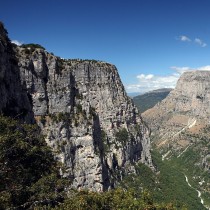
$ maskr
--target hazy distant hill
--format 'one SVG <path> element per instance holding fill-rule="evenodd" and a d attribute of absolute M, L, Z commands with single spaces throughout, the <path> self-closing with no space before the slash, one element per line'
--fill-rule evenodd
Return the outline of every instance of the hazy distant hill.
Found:
<path fill-rule="evenodd" d="M 133 92 L 131 93 L 127 93 L 127 95 L 131 98 L 135 97 L 144 93 L 139 92 Z"/>
<path fill-rule="evenodd" d="M 148 92 L 141 95 L 140 95 L 133 97 L 133 101 L 140 111 L 142 113 L 148 109 L 152 108 L 152 107 L 160 101 L 161 101 L 169 94 L 172 89 L 168 88 L 161 88 L 163 89 L 159 89 Z"/>

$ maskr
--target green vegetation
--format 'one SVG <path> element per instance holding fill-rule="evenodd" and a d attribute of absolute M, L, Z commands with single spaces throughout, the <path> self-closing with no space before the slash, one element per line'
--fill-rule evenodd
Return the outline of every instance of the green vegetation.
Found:
<path fill-rule="evenodd" d="M 82 100 L 83 100 L 83 97 L 82 92 L 80 95 L 77 91 L 76 96 L 76 98 Z"/>
<path fill-rule="evenodd" d="M 7 33 L 8 35 L 8 32 L 5 27 L 3 22 L 0 21 L 0 29 L 4 31 L 6 35 Z"/>
<path fill-rule="evenodd" d="M 41 115 L 40 123 L 41 122 L 44 126 L 46 122 L 46 116 L 45 115 Z"/>
<path fill-rule="evenodd" d="M 152 151 L 152 157 L 158 172 L 155 173 L 149 168 L 143 164 L 136 165 L 136 174 L 126 176 L 121 183 L 121 187 L 104 193 L 70 190 L 67 196 L 66 187 L 70 185 L 70 182 L 61 178 L 58 172 L 61 166 L 55 161 L 53 154 L 50 149 L 46 144 L 42 136 L 39 135 L 39 128 L 35 125 L 31 125 L 21 124 L 13 119 L 0 116 L 0 209 L 14 208 L 31 209 L 37 208 L 52 209 L 52 208 L 61 209 L 158 209 L 205 209 L 201 204 L 196 189 L 201 190 L 198 182 L 202 180 L 206 181 L 202 184 L 202 188 L 208 189 L 210 181 L 209 173 L 204 171 L 198 164 L 200 159 L 199 148 L 204 146 L 208 148 L 209 144 L 209 138 L 199 135 L 191 135 L 188 133 L 181 134 L 191 138 L 196 144 L 190 148 L 178 158 L 175 156 L 168 160 L 162 161 L 160 154 L 156 151 Z M 116 133 L 116 140 L 122 144 L 128 140 L 129 136 L 125 127 Z M 107 134 L 101 129 L 101 137 L 103 145 L 104 154 L 109 149 L 109 145 L 107 141 Z M 66 113 L 61 113 L 56 116 L 57 120 L 65 120 L 70 116 Z M 202 196 L 207 206 L 208 202 L 210 193 L 207 191 Z M 185 181 L 185 174 L 188 178 L 190 183 L 195 189 L 191 189 Z M 197 141 L 201 136 L 203 140 L 198 142 Z M 62 146 L 68 143 L 63 141 Z"/>
<path fill-rule="evenodd" d="M 6 43 L 10 41 L 7 35 L 8 35 L 8 31 L 5 29 L 4 25 L 0 20 L 0 29 L 3 33 L 0 34 L 0 40 L 4 43 Z"/>
<path fill-rule="evenodd" d="M 31 48 L 32 50 L 33 51 L 38 48 L 45 50 L 46 49 L 42 46 L 38 44 L 31 43 L 29 44 L 22 44 L 21 47 L 26 48 Z"/>
<path fill-rule="evenodd" d="M 94 66 L 97 67 L 109 68 L 113 66 L 112 64 L 102 61 L 98 60 L 90 59 L 61 59 L 63 60 L 67 63 L 65 64 L 68 64 L 68 66 L 74 66 L 80 64 L 89 64 Z"/>
<path fill-rule="evenodd" d="M 107 135 L 105 131 L 103 130 L 101 130 L 101 137 L 103 148 L 103 154 L 106 155 L 106 153 L 110 151 L 110 146 L 107 140 Z"/>
<path fill-rule="evenodd" d="M 90 106 L 89 113 L 90 118 L 93 118 L 93 120 L 96 120 L 98 116 L 96 112 L 95 108 Z"/>
<path fill-rule="evenodd" d="M 171 204 L 165 205 L 163 205 L 155 204 L 150 196 L 148 192 L 137 193 L 133 190 L 131 189 L 127 189 L 119 188 L 117 189 L 108 191 L 108 192 L 101 193 L 85 191 L 76 192 L 69 198 L 65 200 L 66 201 L 55 209 L 60 210 L 60 209 L 65 210 L 128 210 L 126 209 L 135 210 L 171 210 L 175 209 Z"/>
<path fill-rule="evenodd" d="M 119 142 L 124 146 L 129 139 L 129 135 L 127 130 L 124 128 L 122 128 L 122 129 L 118 131 L 115 135 L 116 137 L 116 141 Z"/>
<path fill-rule="evenodd" d="M 82 105 L 81 104 L 77 104 L 76 106 L 77 110 L 77 113 L 82 113 L 83 109 L 82 111 Z"/>
<path fill-rule="evenodd" d="M 65 69 L 65 64 L 62 59 L 58 59 L 56 64 L 57 64 L 56 72 L 57 74 L 61 74 L 62 70 Z"/>
<path fill-rule="evenodd" d="M 168 205 L 158 204 L 154 202 L 149 193 L 143 190 L 137 191 L 131 188 L 119 188 L 102 193 L 86 191 L 77 191 L 72 189 L 66 190 L 71 183 L 60 176 L 58 172 L 61 165 L 55 161 L 53 154 L 50 149 L 46 144 L 42 136 L 40 136 L 38 127 L 35 125 L 20 124 L 19 122 L 7 117 L 0 116 L 0 201 L 0 209 L 58 209 L 81 210 L 96 209 L 112 210 L 122 209 L 147 210 L 151 209 L 168 210 L 176 209 L 169 203 Z M 106 136 L 105 132 L 102 131 L 102 139 L 105 140 Z M 67 142 L 63 142 L 65 145 Z"/>
<path fill-rule="evenodd" d="M 20 209 L 33 208 L 34 205 L 39 206 L 48 205 L 53 207 L 59 202 L 63 201 L 64 197 L 64 189 L 68 182 L 60 177 L 58 173 L 59 165 L 55 162 L 54 157 L 50 149 L 46 144 L 42 136 L 40 136 L 38 127 L 34 125 L 21 124 L 13 119 L 0 116 L 0 189 L 0 209 L 15 208 L 15 209 L 20 208 Z"/>
<path fill-rule="evenodd" d="M 62 112 L 59 112 L 57 118 L 59 122 L 63 121 L 67 122 L 65 121 L 70 121 L 70 113 L 64 112 L 66 113 Z"/>
<path fill-rule="evenodd" d="M 123 186 L 134 189 L 136 193 L 142 191 L 142 189 L 150 191 L 151 195 L 155 202 L 160 203 L 167 203 L 172 202 L 177 209 L 187 209 L 191 210 L 198 209 L 200 210 L 205 209 L 200 202 L 197 192 L 194 189 L 190 188 L 186 182 L 184 174 L 182 168 L 178 165 L 177 165 L 175 160 L 166 160 L 162 161 L 160 154 L 156 151 L 152 151 L 152 156 L 154 163 L 157 168 L 158 172 L 156 173 L 152 172 L 150 168 L 149 168 L 143 164 L 139 164 L 136 168 L 137 174 L 135 175 L 130 175 L 124 178 L 123 182 L 120 184 Z"/>
<path fill-rule="evenodd" d="M 205 165 L 203 161 L 204 157 L 208 157 L 210 146 L 210 140 L 209 133 L 210 127 L 208 124 L 205 128 L 200 128 L 199 133 L 192 133 L 188 131 L 183 132 L 180 134 L 180 138 L 185 139 L 186 139 L 191 143 L 188 149 L 178 158 L 176 158 L 177 155 L 173 156 L 171 160 L 172 164 L 179 168 L 184 174 L 186 174 L 191 185 L 196 189 L 202 192 L 201 198 L 202 197 L 203 198 L 205 205 L 206 205 L 210 206 L 210 176 L 209 174 L 210 172 L 208 168 L 204 169 Z M 208 160 L 207 158 L 206 163 L 208 166 Z"/>
<path fill-rule="evenodd" d="M 64 121 L 65 122 L 69 122 L 71 121 L 70 117 L 70 113 L 66 112 L 61 112 L 52 114 L 51 113 L 48 115 L 49 117 L 52 121 L 52 122 L 56 123 Z M 41 119 L 42 121 L 42 118 Z"/>
<path fill-rule="evenodd" d="M 161 101 L 170 93 L 171 89 L 160 89 L 158 92 L 158 90 L 145 93 L 145 94 L 140 95 L 133 98 L 134 103 L 137 107 L 141 113 L 142 113 L 147 110 L 151 108 L 156 105 L 159 101 Z"/>

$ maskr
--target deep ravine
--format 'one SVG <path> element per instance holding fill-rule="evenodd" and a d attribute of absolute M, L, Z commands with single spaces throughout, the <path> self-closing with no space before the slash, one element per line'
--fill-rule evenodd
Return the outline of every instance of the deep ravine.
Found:
<path fill-rule="evenodd" d="M 188 178 L 184 173 L 185 179 L 189 187 L 197 191 L 198 193 L 198 198 L 199 198 L 201 203 L 206 209 L 210 210 L 210 208 L 204 205 L 204 201 L 201 197 L 201 192 L 193 187 L 192 186 L 189 182 Z"/>

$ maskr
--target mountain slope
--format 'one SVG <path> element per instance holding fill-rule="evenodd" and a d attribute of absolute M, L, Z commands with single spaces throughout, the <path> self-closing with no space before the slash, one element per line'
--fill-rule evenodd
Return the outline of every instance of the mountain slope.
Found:
<path fill-rule="evenodd" d="M 172 202 L 175 208 L 176 209 L 185 210 L 187 209 L 192 210 L 196 209 L 203 210 L 207 209 L 202 205 L 198 196 L 198 192 L 187 184 L 185 176 L 182 169 L 175 159 L 171 160 L 164 160 L 163 162 L 161 156 L 158 151 L 154 149 L 152 152 L 152 159 L 157 171 L 156 173 L 152 172 L 146 165 L 140 164 L 136 166 L 137 174 L 132 174 L 128 176 L 123 179 L 122 186 L 126 186 L 129 188 L 133 188 L 137 194 L 140 194 L 143 189 L 148 191 L 153 199 L 154 202 L 161 203 L 168 203 Z M 190 178 L 189 174 L 191 171 L 185 174 Z M 190 184 L 193 184 L 191 180 L 189 180 Z"/>
<path fill-rule="evenodd" d="M 172 164 L 176 164 L 182 172 L 186 175 L 194 190 L 201 191 L 201 198 L 204 199 L 204 204 L 209 206 L 210 194 L 210 178 L 209 174 L 210 172 L 209 168 L 210 162 L 209 163 L 210 140 L 209 132 L 210 128 L 209 123 L 209 118 L 210 110 L 209 106 L 210 96 L 210 71 L 192 71 L 190 72 L 185 72 L 178 81 L 175 89 L 161 102 L 154 107 L 148 110 L 142 114 L 143 118 L 151 128 L 152 132 L 153 145 L 162 155 L 162 160 L 173 160 Z"/>
<path fill-rule="evenodd" d="M 140 111 L 142 113 L 148 109 L 152 108 L 154 106 L 159 102 L 163 100 L 169 94 L 172 89 L 166 88 L 162 88 L 164 89 L 159 89 L 142 94 L 134 97 L 133 98 L 134 103 Z"/>

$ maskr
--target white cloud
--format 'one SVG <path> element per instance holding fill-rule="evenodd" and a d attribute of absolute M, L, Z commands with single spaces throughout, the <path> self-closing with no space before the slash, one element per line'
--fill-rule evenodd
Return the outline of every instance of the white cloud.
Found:
<path fill-rule="evenodd" d="M 178 40 L 185 42 L 191 42 L 191 39 L 188 37 L 184 35 L 179 36 L 179 39 Z"/>
<path fill-rule="evenodd" d="M 24 43 L 17 40 L 12 40 L 11 42 L 19 46 L 23 44 Z"/>
<path fill-rule="evenodd" d="M 164 88 L 175 88 L 177 81 L 179 78 L 181 74 L 187 71 L 198 70 L 206 70 L 210 71 L 210 65 L 206 65 L 208 66 L 197 67 L 199 68 L 183 67 L 181 67 L 173 66 L 169 68 L 173 70 L 173 71 L 170 75 L 166 75 L 160 76 L 162 75 L 146 74 L 141 74 L 136 76 L 138 82 L 135 84 L 131 84 L 126 86 L 127 93 L 128 91 L 129 93 L 136 92 L 146 92 L 157 89 Z"/>
<path fill-rule="evenodd" d="M 206 65 L 208 66 L 204 66 L 197 68 L 199 70 L 210 71 L 210 65 Z"/>
<path fill-rule="evenodd" d="M 189 67 L 179 67 L 173 66 L 169 68 L 175 71 L 180 75 L 186 71 L 195 70 Z"/>
<path fill-rule="evenodd" d="M 157 89 L 164 88 L 174 88 L 178 78 L 178 76 L 174 74 L 165 76 L 153 75 L 150 74 L 146 75 L 142 74 L 137 76 L 138 82 L 137 84 L 128 85 L 126 88 L 127 90 L 127 92 L 145 92 Z"/>
<path fill-rule="evenodd" d="M 202 47 L 206 47 L 208 45 L 200 39 L 199 38 L 195 38 L 194 41 L 194 42 Z"/>
<path fill-rule="evenodd" d="M 193 43 L 194 43 L 202 47 L 206 47 L 208 45 L 206 43 L 199 38 L 195 38 L 194 40 L 186 36 L 184 35 L 182 35 L 178 37 L 180 38 L 176 39 L 183 42 L 192 42 L 192 41 L 193 40 Z"/>
<path fill-rule="evenodd" d="M 170 67 L 171 69 L 179 73 L 180 75 L 186 71 L 193 71 L 197 70 L 210 71 L 210 65 L 205 65 L 207 66 L 196 67 L 198 68 L 183 67 L 178 67 L 174 66 Z"/>
<path fill-rule="evenodd" d="M 150 80 L 151 79 L 155 76 L 152 74 L 144 75 L 146 74 L 141 74 L 137 76 L 137 78 L 142 79 Z"/>

